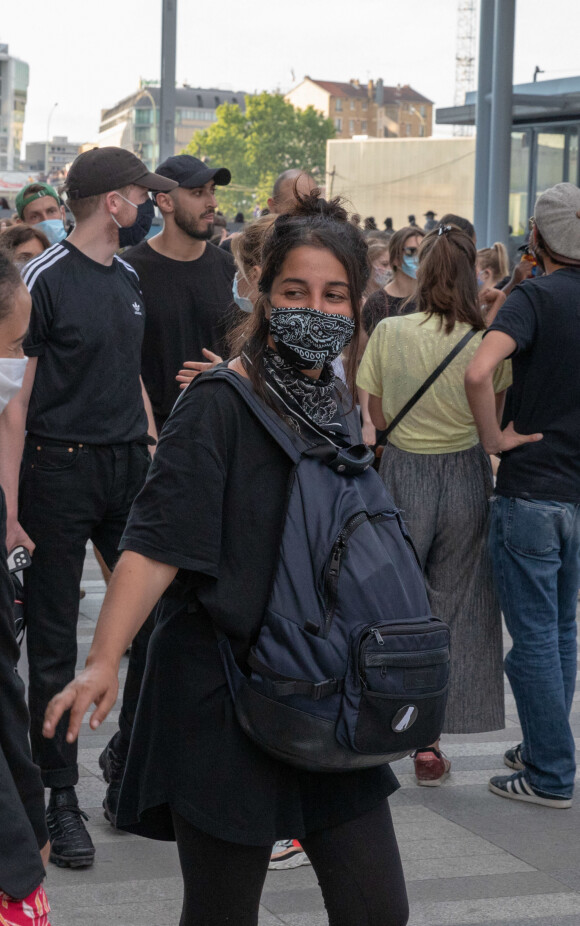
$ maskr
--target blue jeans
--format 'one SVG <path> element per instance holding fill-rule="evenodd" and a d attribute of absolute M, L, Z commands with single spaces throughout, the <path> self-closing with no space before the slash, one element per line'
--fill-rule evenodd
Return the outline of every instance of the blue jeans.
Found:
<path fill-rule="evenodd" d="M 505 660 L 505 667 L 514 695 L 523 732 L 522 758 L 525 764 L 525 775 L 533 787 L 547 795 L 570 798 L 573 794 L 575 771 L 575 744 L 569 721 L 573 699 L 577 666 L 576 623 L 577 598 L 580 581 L 580 504 L 496 496 L 492 500 L 490 548 L 499 599 L 513 645 Z"/>

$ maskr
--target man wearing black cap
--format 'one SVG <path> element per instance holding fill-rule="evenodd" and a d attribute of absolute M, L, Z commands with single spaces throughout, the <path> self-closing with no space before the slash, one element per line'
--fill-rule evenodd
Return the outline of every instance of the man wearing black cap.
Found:
<path fill-rule="evenodd" d="M 77 746 L 66 742 L 64 726 L 51 741 L 42 737 L 43 714 L 50 698 L 74 677 L 77 651 L 76 642 L 80 581 L 87 541 L 94 540 L 108 566 L 112 569 L 129 509 L 147 474 L 149 456 L 148 435 L 156 432 L 140 378 L 144 307 L 136 272 L 116 256 L 122 235 L 133 241 L 151 225 L 152 205 L 147 191 L 171 190 L 176 183 L 151 173 L 132 153 L 115 147 L 83 152 L 73 163 L 66 182 L 68 202 L 77 222 L 73 233 L 28 264 L 23 278 L 32 296 L 32 313 L 24 350 L 29 359 L 22 390 L 6 410 L 0 425 L 0 480 L 7 497 L 7 548 L 23 543 L 34 556 L 25 578 L 32 753 L 51 795 L 47 815 L 51 844 L 51 861 L 62 867 L 85 867 L 93 862 L 94 848 L 83 822 L 74 788 L 78 780 Z"/>
<path fill-rule="evenodd" d="M 157 193 L 156 202 L 164 217 L 163 232 L 124 253 L 122 258 L 133 266 L 139 275 L 146 312 L 142 357 L 142 377 L 151 400 L 158 430 L 163 426 L 179 394 L 179 385 L 175 378 L 185 361 L 203 361 L 213 354 L 222 354 L 225 348 L 224 340 L 232 315 L 232 285 L 235 269 L 231 254 L 209 243 L 213 233 L 216 206 L 215 187 L 228 185 L 232 176 L 227 168 L 210 168 L 197 158 L 187 155 L 171 156 L 157 168 L 157 173 L 176 182 L 175 190 Z"/>
<path fill-rule="evenodd" d="M 427 233 L 437 226 L 437 222 L 435 218 L 436 214 L 433 210 L 429 210 L 423 215 L 427 220 L 424 226 L 424 231 Z"/>

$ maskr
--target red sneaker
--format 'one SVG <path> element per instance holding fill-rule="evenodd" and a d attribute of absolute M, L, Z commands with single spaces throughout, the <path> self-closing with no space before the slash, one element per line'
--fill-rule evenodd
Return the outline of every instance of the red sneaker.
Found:
<path fill-rule="evenodd" d="M 416 750 L 412 757 L 414 761 L 415 774 L 418 785 L 425 786 L 439 786 L 445 778 L 449 775 L 451 764 L 450 760 L 440 751 L 433 747 L 429 747 L 421 750 Z"/>

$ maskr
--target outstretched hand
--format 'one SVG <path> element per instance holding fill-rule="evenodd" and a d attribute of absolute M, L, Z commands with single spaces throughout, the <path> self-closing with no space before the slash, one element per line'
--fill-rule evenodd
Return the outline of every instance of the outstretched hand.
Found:
<path fill-rule="evenodd" d="M 205 348 L 201 351 L 208 360 L 207 362 L 199 361 L 185 361 L 182 369 L 180 369 L 176 379 L 180 384 L 180 389 L 185 389 L 194 378 L 201 373 L 211 369 L 222 362 L 222 357 Z"/>
<path fill-rule="evenodd" d="M 85 669 L 57 695 L 49 703 L 46 710 L 43 727 L 43 736 L 50 739 L 54 736 L 57 725 L 66 711 L 70 710 L 70 716 L 66 739 L 69 744 L 77 739 L 84 716 L 92 703 L 96 705 L 90 720 L 90 727 L 94 730 L 102 723 L 115 703 L 118 695 L 118 682 L 117 671 L 107 665 L 103 666 L 96 663 Z"/>
<path fill-rule="evenodd" d="M 501 431 L 500 445 L 497 452 L 502 452 L 514 449 L 526 443 L 535 442 L 539 441 L 543 439 L 543 433 L 537 433 L 526 435 L 519 434 L 515 431 L 513 421 L 510 421 L 506 428 Z"/>

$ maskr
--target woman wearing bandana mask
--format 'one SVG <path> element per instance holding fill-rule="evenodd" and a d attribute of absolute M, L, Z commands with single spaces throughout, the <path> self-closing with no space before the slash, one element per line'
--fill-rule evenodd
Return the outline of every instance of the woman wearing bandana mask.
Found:
<path fill-rule="evenodd" d="M 245 736 L 235 717 L 213 628 L 219 625 L 235 642 L 236 658 L 244 660 L 261 620 L 276 563 L 292 464 L 232 387 L 207 376 L 183 394 L 166 423 L 148 481 L 134 505 L 122 543 L 123 551 L 103 606 L 87 669 L 49 705 L 44 731 L 50 736 L 63 712 L 74 704 L 69 736 L 77 736 L 80 718 L 93 700 L 100 704 L 90 722 L 94 729 L 104 719 L 116 700 L 118 667 L 124 649 L 158 598 L 173 583 L 159 610 L 118 806 L 117 826 L 152 838 L 177 839 L 184 883 L 183 926 L 206 922 L 256 926 L 261 893 L 274 842 L 291 834 L 300 839 L 321 884 L 331 926 L 364 923 L 368 926 L 406 926 L 408 914 L 407 896 L 387 799 L 397 784 L 388 766 L 331 775 L 301 771 L 266 754 Z M 366 243 L 337 202 L 327 203 L 312 196 L 302 199 L 295 214 L 278 216 L 264 242 L 258 295 L 253 311 L 232 335 L 232 369 L 296 428 L 323 432 L 346 445 L 340 392 L 335 389 L 331 362 L 349 341 L 354 345 L 346 374 L 353 383 L 362 297 L 369 275 Z"/>
<path fill-rule="evenodd" d="M 48 917 L 49 908 L 42 884 L 48 859 L 49 848 L 44 806 L 44 790 L 38 769 L 32 762 L 28 737 L 29 719 L 24 696 L 24 686 L 16 672 L 19 650 L 15 637 L 12 610 L 14 592 L 6 560 L 5 538 L 6 512 L 4 494 L 0 488 L 0 689 L 2 693 L 0 709 L 0 907 L 6 922 L 36 926 L 49 926 Z M 22 343 L 28 327 L 31 307 L 31 298 L 18 273 L 6 254 L 0 253 L 0 414 L 20 389 L 27 361 L 23 354 Z"/>

